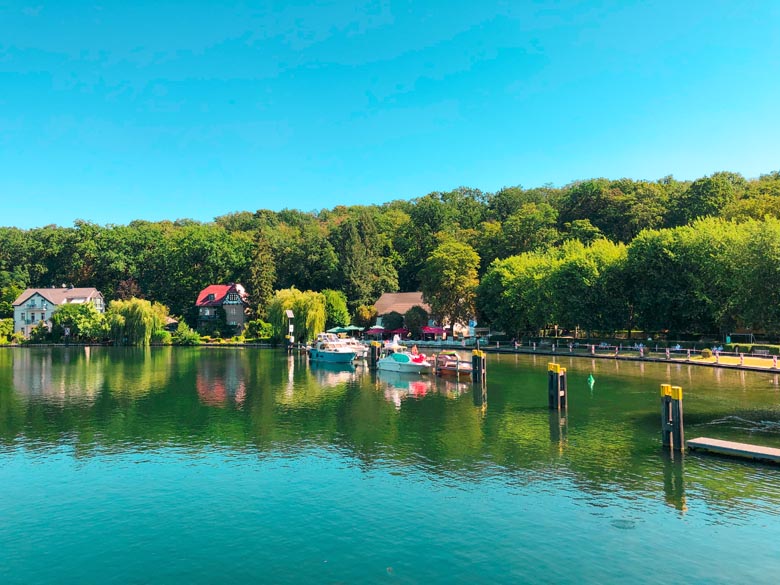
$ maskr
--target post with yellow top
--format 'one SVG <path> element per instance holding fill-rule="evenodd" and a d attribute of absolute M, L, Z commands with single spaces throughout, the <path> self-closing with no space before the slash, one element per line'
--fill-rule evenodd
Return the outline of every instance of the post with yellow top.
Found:
<path fill-rule="evenodd" d="M 682 388 L 678 386 L 673 386 L 669 384 L 661 384 L 661 411 L 662 441 L 663 447 L 675 451 L 684 451 L 684 446 L 683 410 L 682 399 Z"/>
<path fill-rule="evenodd" d="M 486 380 L 486 352 L 476 349 L 472 351 L 472 381 L 475 383 L 484 383 Z"/>
<path fill-rule="evenodd" d="M 381 343 L 377 341 L 372 341 L 369 346 L 369 351 L 368 355 L 369 359 L 369 365 L 371 368 L 375 368 L 380 357 L 381 349 Z"/>
<path fill-rule="evenodd" d="M 556 363 L 548 363 L 548 407 L 553 410 L 561 411 L 567 409 L 567 383 L 566 368 L 562 367 Z"/>

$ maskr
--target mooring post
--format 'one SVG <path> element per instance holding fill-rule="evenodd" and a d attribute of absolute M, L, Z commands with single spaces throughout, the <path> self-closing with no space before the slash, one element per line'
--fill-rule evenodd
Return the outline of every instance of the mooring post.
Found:
<path fill-rule="evenodd" d="M 472 351 L 472 381 L 475 383 L 484 383 L 486 379 L 486 352 L 476 349 Z"/>
<path fill-rule="evenodd" d="M 548 407 L 553 410 L 563 410 L 567 408 L 567 385 L 566 368 L 562 367 L 556 363 L 548 363 Z"/>
<path fill-rule="evenodd" d="M 662 435 L 662 443 L 664 448 L 668 448 L 674 451 L 684 451 L 684 428 L 683 419 L 682 388 L 678 386 L 672 386 L 669 384 L 661 384 L 661 413 Z"/>
<path fill-rule="evenodd" d="M 776 355 L 774 355 L 773 358 L 773 366 L 771 366 L 775 369 L 777 369 L 778 356 Z"/>
<path fill-rule="evenodd" d="M 739 356 L 739 365 L 742 366 L 744 365 L 744 353 L 740 353 Z"/>
<path fill-rule="evenodd" d="M 665 351 L 667 361 L 668 360 L 670 359 L 670 349 L 667 347 Z"/>
<path fill-rule="evenodd" d="M 372 341 L 369 346 L 369 365 L 371 368 L 375 368 L 380 357 L 381 348 L 381 344 L 377 341 Z"/>

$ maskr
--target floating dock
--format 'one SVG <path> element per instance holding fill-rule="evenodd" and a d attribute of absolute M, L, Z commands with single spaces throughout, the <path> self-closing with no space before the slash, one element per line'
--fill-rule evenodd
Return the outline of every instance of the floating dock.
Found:
<path fill-rule="evenodd" d="M 703 437 L 698 438 L 686 441 L 687 448 L 693 451 L 699 451 L 732 457 L 736 457 L 780 464 L 780 449 L 766 447 L 743 443 L 734 442 Z"/>

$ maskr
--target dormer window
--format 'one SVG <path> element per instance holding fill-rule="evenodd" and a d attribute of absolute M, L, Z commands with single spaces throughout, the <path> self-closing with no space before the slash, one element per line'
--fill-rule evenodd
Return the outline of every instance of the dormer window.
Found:
<path fill-rule="evenodd" d="M 206 299 L 208 301 L 213 301 L 215 300 L 215 296 L 213 293 L 209 293 Z"/>

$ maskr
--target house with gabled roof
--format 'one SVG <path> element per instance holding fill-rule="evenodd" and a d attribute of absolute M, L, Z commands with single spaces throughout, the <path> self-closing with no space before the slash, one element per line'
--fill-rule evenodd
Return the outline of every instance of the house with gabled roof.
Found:
<path fill-rule="evenodd" d="M 87 288 L 59 287 L 61 288 L 29 288 L 24 290 L 12 304 L 14 312 L 14 331 L 22 333 L 25 337 L 29 336 L 33 328 L 43 322 L 47 327 L 51 328 L 51 316 L 58 307 L 65 304 L 75 304 L 92 303 L 99 312 L 104 313 L 105 305 L 103 296 L 95 287 Z"/>
<path fill-rule="evenodd" d="M 221 284 L 209 285 L 199 293 L 196 304 L 198 310 L 197 325 L 200 330 L 212 328 L 218 321 L 220 317 L 220 310 L 224 311 L 225 321 L 230 331 L 222 331 L 223 334 L 232 332 L 239 333 L 243 330 L 246 319 L 246 312 L 249 306 L 247 294 L 242 284 L 230 283 L 226 285 Z"/>
<path fill-rule="evenodd" d="M 402 293 L 383 293 L 374 305 L 378 315 L 385 315 L 394 312 L 404 315 L 410 309 L 414 306 L 419 306 L 429 313 L 431 312 L 430 306 L 423 301 L 423 292 L 404 292 Z"/>

